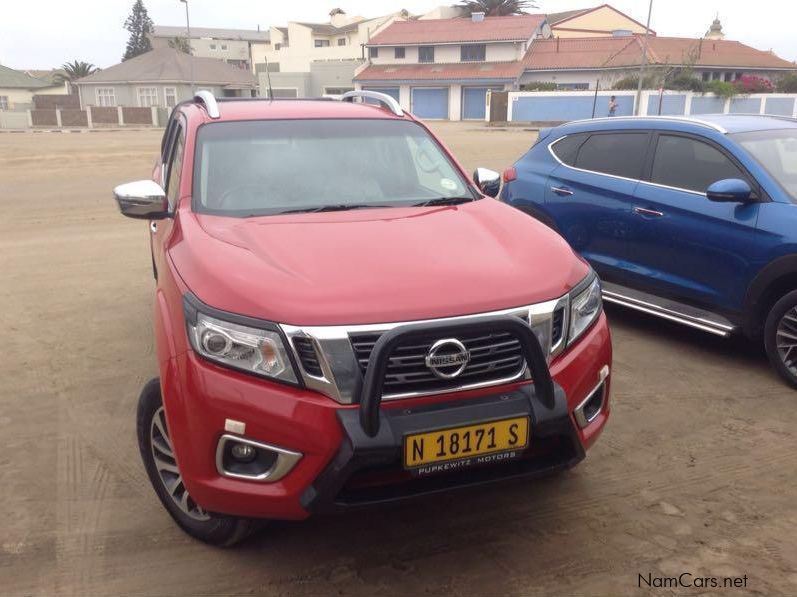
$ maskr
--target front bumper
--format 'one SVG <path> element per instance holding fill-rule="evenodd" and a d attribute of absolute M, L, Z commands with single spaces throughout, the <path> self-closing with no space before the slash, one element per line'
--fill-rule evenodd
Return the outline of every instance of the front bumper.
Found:
<path fill-rule="evenodd" d="M 554 401 L 541 401 L 533 385 L 525 381 L 485 389 L 383 403 L 378 411 L 378 430 L 373 438 L 364 432 L 358 406 L 343 406 L 315 392 L 272 383 L 214 365 L 189 351 L 161 364 L 161 380 L 168 421 L 181 472 L 189 493 L 205 510 L 239 516 L 279 519 L 304 519 L 312 513 L 372 504 L 481 484 L 501 479 L 536 476 L 577 463 L 599 435 L 608 418 L 610 377 L 604 380 L 606 399 L 600 413 L 583 429 L 576 424 L 572 413 L 600 380 L 600 370 L 611 363 L 610 335 L 604 314 L 586 334 L 549 366 L 555 384 Z M 406 431 L 432 429 L 507 417 L 528 415 L 531 421 L 530 446 L 520 457 L 473 468 L 443 471 L 438 475 L 413 478 L 401 468 L 401 438 Z M 216 471 L 215 452 L 228 418 L 246 422 L 245 438 L 301 452 L 302 458 L 289 474 L 272 484 L 223 477 Z"/>

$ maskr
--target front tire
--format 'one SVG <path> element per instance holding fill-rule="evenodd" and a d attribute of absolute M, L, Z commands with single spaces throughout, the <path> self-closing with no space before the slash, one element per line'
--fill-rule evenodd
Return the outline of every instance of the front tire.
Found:
<path fill-rule="evenodd" d="M 777 301 L 770 311 L 766 319 L 764 330 L 764 342 L 767 355 L 773 367 L 783 379 L 793 387 L 797 389 L 797 289 L 787 294 Z"/>
<path fill-rule="evenodd" d="M 140 452 L 148 476 L 155 491 L 164 507 L 174 520 L 186 533 L 199 540 L 215 546 L 231 546 L 247 537 L 255 529 L 255 521 L 247 519 L 207 512 L 191 498 L 183 482 L 173 449 L 161 396 L 159 379 L 155 378 L 149 381 L 144 387 L 139 399 L 137 414 L 137 433 Z"/>

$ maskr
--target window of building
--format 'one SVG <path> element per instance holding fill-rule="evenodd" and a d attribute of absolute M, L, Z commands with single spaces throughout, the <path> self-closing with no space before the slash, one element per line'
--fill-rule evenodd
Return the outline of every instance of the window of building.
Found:
<path fill-rule="evenodd" d="M 743 75 L 743 73 L 741 72 L 735 72 L 734 75 L 734 80 L 736 80 L 741 79 L 741 78 Z"/>
<path fill-rule="evenodd" d="M 377 58 L 378 56 L 378 47 L 369 47 L 369 58 Z"/>
<path fill-rule="evenodd" d="M 7 111 L 9 108 L 9 103 L 8 96 L 6 96 L 2 95 L 1 97 L 0 95 L 0 110 Z"/>
<path fill-rule="evenodd" d="M 661 135 L 658 140 L 651 175 L 651 182 L 672 187 L 703 193 L 714 182 L 728 178 L 747 179 L 737 166 L 723 153 L 711 145 L 691 138 L 671 135 Z"/>
<path fill-rule="evenodd" d="M 217 49 L 217 45 L 215 44 L 210 44 L 210 46 L 209 46 L 211 50 L 215 50 Z"/>
<path fill-rule="evenodd" d="M 164 87 L 164 98 L 166 107 L 172 108 L 176 105 L 177 101 L 177 91 L 175 87 Z"/>
<path fill-rule="evenodd" d="M 730 72 L 725 72 L 723 75 L 723 80 L 726 82 L 730 82 L 732 79 L 732 73 Z"/>
<path fill-rule="evenodd" d="M 434 63 L 434 46 L 420 46 L 418 49 L 418 59 L 419 63 Z"/>
<path fill-rule="evenodd" d="M 229 47 L 225 44 L 222 44 L 221 46 L 221 50 L 227 50 L 228 48 Z"/>
<path fill-rule="evenodd" d="M 461 62 L 478 61 L 485 61 L 486 57 L 486 44 L 470 44 L 461 46 Z"/>
<path fill-rule="evenodd" d="M 329 47 L 330 45 L 330 40 L 326 39 L 315 39 L 314 42 L 314 47 L 318 48 L 321 47 Z"/>
<path fill-rule="evenodd" d="M 324 93 L 328 95 L 341 95 L 348 92 L 353 91 L 353 87 L 324 87 Z"/>
<path fill-rule="evenodd" d="M 710 73 L 705 71 L 702 74 L 702 80 L 705 82 L 710 80 Z"/>
<path fill-rule="evenodd" d="M 96 102 L 97 106 L 104 107 L 112 107 L 116 106 L 115 96 L 115 92 L 114 88 L 96 88 Z"/>
<path fill-rule="evenodd" d="M 405 57 L 405 48 L 403 47 L 398 47 L 394 48 L 394 58 L 397 59 L 404 59 Z"/>
<path fill-rule="evenodd" d="M 158 105 L 158 99 L 157 88 L 153 87 L 140 87 L 138 90 L 138 103 L 140 107 L 149 107 Z"/>
<path fill-rule="evenodd" d="M 581 145 L 576 160 L 576 167 L 586 170 L 633 179 L 640 178 L 649 137 L 648 133 L 610 133 L 606 134 L 593 134 Z"/>
<path fill-rule="evenodd" d="M 345 46 L 347 41 L 346 38 L 339 38 L 337 41 L 337 45 L 340 46 Z"/>

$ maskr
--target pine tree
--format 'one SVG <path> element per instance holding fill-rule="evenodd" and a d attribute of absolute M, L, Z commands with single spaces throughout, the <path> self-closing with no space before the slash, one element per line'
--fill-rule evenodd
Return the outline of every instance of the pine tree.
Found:
<path fill-rule="evenodd" d="M 142 0 L 135 0 L 131 13 L 127 18 L 124 25 L 125 29 L 130 32 L 130 37 L 127 43 L 125 52 L 122 61 L 135 57 L 151 50 L 152 48 L 150 40 L 147 34 L 153 32 L 153 22 L 149 17 Z"/>

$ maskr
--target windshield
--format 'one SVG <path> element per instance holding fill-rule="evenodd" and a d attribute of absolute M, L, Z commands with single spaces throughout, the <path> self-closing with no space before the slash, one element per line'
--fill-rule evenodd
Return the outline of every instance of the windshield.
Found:
<path fill-rule="evenodd" d="M 437 144 L 422 127 L 413 122 L 381 119 L 337 119 L 333 120 L 284 120 L 227 122 L 204 125 L 198 131 L 193 186 L 193 203 L 195 211 L 236 216 L 266 215 L 293 212 L 449 203 L 474 200 L 477 196 Z"/>
<path fill-rule="evenodd" d="M 757 160 L 760 164 L 781 186 L 793 202 L 797 202 L 797 130 L 791 129 L 779 129 L 775 130 L 761 131 L 731 135 L 743 148 Z"/>

